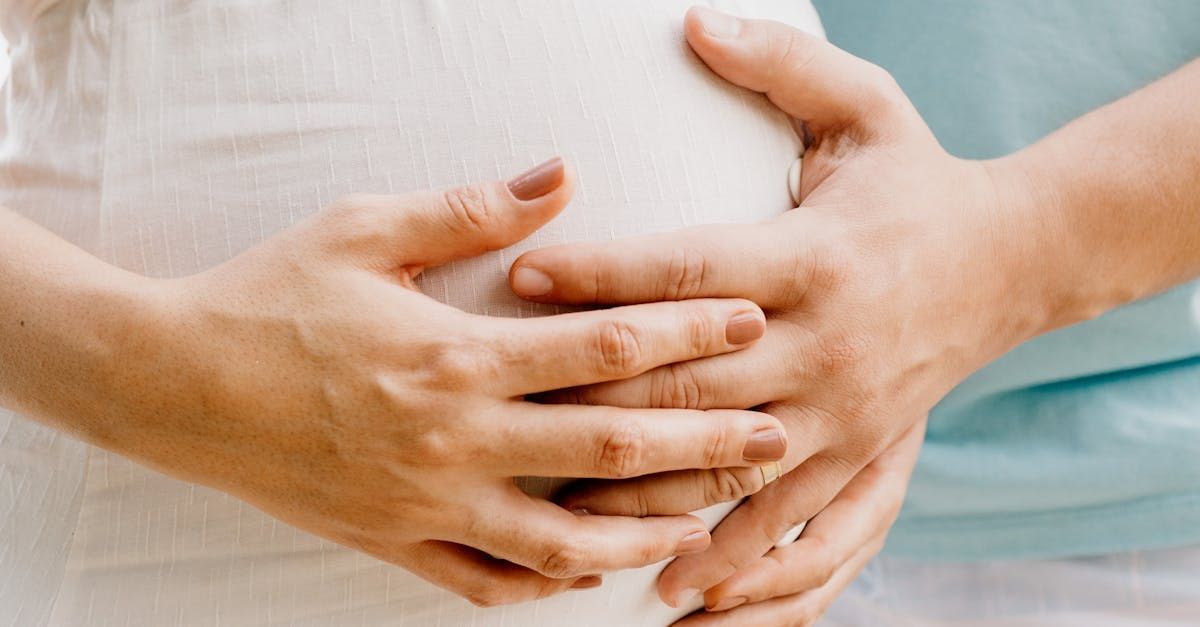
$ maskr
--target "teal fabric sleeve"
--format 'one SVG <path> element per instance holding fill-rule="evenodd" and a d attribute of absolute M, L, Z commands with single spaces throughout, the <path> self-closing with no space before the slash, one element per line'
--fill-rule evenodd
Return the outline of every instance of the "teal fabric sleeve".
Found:
<path fill-rule="evenodd" d="M 1023 345 L 964 382 L 933 411 L 927 440 L 903 511 L 884 552 L 908 557 L 951 560 L 1096 554 L 1132 549 L 1200 543 L 1200 284 L 1194 283 Z M 963 157 L 986 158 L 1007 154 L 1036 140 L 1091 109 L 1125 95 L 1200 55 L 1200 1 L 1178 0 L 816 0 L 832 42 L 891 71 L 948 150 Z"/>

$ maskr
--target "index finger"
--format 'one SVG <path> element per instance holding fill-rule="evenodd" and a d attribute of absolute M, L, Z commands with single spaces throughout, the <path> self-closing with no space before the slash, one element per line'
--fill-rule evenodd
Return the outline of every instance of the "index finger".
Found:
<path fill-rule="evenodd" d="M 611 242 L 567 244 L 526 252 L 515 261 L 510 271 L 509 284 L 517 295 L 532 301 L 572 304 L 636 303 L 704 298 L 746 298 L 766 308 L 787 306 L 796 296 L 797 273 L 808 266 L 801 242 L 785 241 L 785 230 L 777 220 L 762 224 L 744 225 L 707 225 L 665 234 L 629 238 Z"/>

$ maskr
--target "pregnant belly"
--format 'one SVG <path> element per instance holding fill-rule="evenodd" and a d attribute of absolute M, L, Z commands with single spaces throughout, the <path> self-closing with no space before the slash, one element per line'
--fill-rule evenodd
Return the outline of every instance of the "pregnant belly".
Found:
<path fill-rule="evenodd" d="M 685 0 L 535 3 L 510 0 L 495 2 L 361 2 L 254 6 L 238 3 L 125 3 L 115 16 L 101 228 L 102 254 L 118 265 L 150 275 L 175 277 L 216 265 L 348 192 L 395 192 L 501 178 L 554 154 L 563 154 L 579 171 L 577 198 L 559 218 L 513 249 L 427 271 L 420 286 L 431 296 L 472 312 L 508 316 L 542 315 L 550 310 L 518 301 L 503 284 L 507 267 L 521 250 L 553 243 L 670 230 L 697 223 L 758 221 L 791 207 L 785 175 L 801 148 L 785 119 L 762 99 L 716 80 L 688 50 L 680 32 Z M 81 514 L 54 620 L 55 624 L 264 623 L 309 624 L 578 624 L 663 625 L 680 613 L 657 602 L 651 586 L 660 567 L 610 574 L 603 587 L 513 608 L 478 609 L 394 567 L 296 531 L 221 493 L 182 484 L 97 450 L 91 455 Z M 819 29 L 807 2 L 724 3 L 728 8 Z M 726 510 L 712 510 L 710 524 Z"/>

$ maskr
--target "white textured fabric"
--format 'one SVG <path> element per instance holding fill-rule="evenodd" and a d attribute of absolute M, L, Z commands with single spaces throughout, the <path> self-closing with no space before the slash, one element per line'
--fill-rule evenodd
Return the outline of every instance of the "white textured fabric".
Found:
<path fill-rule="evenodd" d="M 605 2 L 356 0 L 347 2 L 123 1 L 62 0 L 14 34 L 14 77 L 7 90 L 0 201 L 116 265 L 152 276 L 184 276 L 227 260 L 349 191 L 396 192 L 506 177 L 554 154 L 564 154 L 580 172 L 577 200 L 555 221 L 515 249 L 429 271 L 421 279 L 428 294 L 470 311 L 505 316 L 537 315 L 550 310 L 521 303 L 504 286 L 505 269 L 520 250 L 560 241 L 608 238 L 702 223 L 757 220 L 791 207 L 786 175 L 800 148 L 787 120 L 769 104 L 714 77 L 689 51 L 680 31 L 686 0 L 609 0 Z M 611 574 L 602 588 L 509 608 L 478 609 L 406 572 L 300 532 L 218 492 L 181 483 L 97 449 L 85 460 L 84 447 L 10 415 L 3 443 L 4 519 L 2 616 L 20 624 L 92 625 L 233 624 L 365 624 L 662 625 L 678 613 L 659 603 L 651 587 L 657 568 Z M 717 2 L 739 13 L 765 16 L 820 30 L 807 1 Z M 711 524 L 728 508 L 706 512 Z"/>

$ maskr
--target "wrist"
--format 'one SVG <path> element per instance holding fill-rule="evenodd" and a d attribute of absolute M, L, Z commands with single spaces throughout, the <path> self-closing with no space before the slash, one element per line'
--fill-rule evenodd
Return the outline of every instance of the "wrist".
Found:
<path fill-rule="evenodd" d="M 153 351 L 149 344 L 154 333 L 156 281 L 124 272 L 90 257 L 67 272 L 56 272 L 38 287 L 38 295 L 26 305 L 24 330 L 28 331 L 17 345 L 19 358 L 9 390 L 15 407 L 79 438 L 108 448 L 129 418 L 129 408 L 137 393 L 129 384 L 133 380 L 141 380 L 144 395 L 152 372 L 145 364 Z"/>
<path fill-rule="evenodd" d="M 142 428 L 141 421 L 155 413 L 146 411 L 150 407 L 162 407 L 162 381 L 173 374 L 163 367 L 166 340 L 171 335 L 164 310 L 166 286 L 171 282 L 134 275 L 117 270 L 114 275 L 77 293 L 95 313 L 92 323 L 80 334 L 87 342 L 80 350 L 79 362 L 89 375 L 76 391 L 76 406 L 73 410 L 79 419 L 78 437 L 107 449 L 120 451 L 130 431 Z"/>
<path fill-rule="evenodd" d="M 1135 297 L 1099 280 L 1103 275 L 1088 268 L 1095 260 L 1089 255 L 1080 225 L 1074 223 L 1070 201 L 1059 183 L 1065 174 L 1054 167 L 1054 159 L 1030 148 L 995 160 L 984 162 L 992 183 L 998 223 L 996 238 L 1003 241 L 1002 248 L 1012 306 L 1025 312 L 1025 340 L 1050 331 L 1094 318 Z"/>

